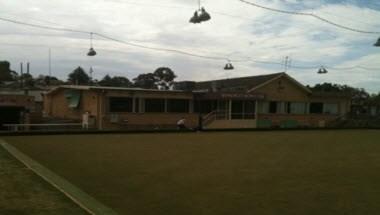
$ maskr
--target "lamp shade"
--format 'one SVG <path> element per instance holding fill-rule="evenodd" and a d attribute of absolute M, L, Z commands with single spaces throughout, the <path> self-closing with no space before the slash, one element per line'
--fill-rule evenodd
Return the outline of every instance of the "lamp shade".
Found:
<path fill-rule="evenodd" d="M 211 17 L 209 13 L 202 7 L 200 11 L 199 20 L 203 22 L 203 21 L 207 21 L 211 19 Z"/>
<path fill-rule="evenodd" d="M 88 52 L 87 55 L 90 56 L 95 56 L 97 54 L 95 50 L 93 50 L 95 49 L 91 47 Z"/>
<path fill-rule="evenodd" d="M 318 70 L 318 74 L 325 74 L 329 72 L 323 67 L 322 67 Z"/>
<path fill-rule="evenodd" d="M 375 44 L 374 45 L 374 46 L 379 47 L 380 47 L 380 37 Z"/>
<path fill-rule="evenodd" d="M 191 23 L 192 23 L 196 24 L 201 22 L 199 15 L 198 17 L 198 12 L 196 11 L 195 10 L 194 14 L 189 21 Z"/>

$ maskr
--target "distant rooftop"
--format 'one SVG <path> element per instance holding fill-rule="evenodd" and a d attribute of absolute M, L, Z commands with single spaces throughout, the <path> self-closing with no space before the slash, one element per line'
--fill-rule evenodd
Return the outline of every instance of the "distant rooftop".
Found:
<path fill-rule="evenodd" d="M 222 91 L 237 91 L 246 92 L 246 91 L 262 84 L 266 82 L 284 74 L 286 73 L 275 73 L 273 74 L 264 75 L 252 76 L 235 78 L 227 79 L 214 80 L 198 82 L 195 83 L 195 90 L 207 90 L 211 89 L 216 88 Z"/>

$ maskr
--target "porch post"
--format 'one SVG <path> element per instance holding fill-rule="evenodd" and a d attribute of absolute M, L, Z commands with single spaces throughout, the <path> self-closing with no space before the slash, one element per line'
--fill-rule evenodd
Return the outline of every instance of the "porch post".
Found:
<path fill-rule="evenodd" d="M 256 129 L 258 126 L 258 100 L 255 100 L 255 119 Z"/>
<path fill-rule="evenodd" d="M 228 120 L 231 120 L 232 118 L 232 101 L 230 98 L 229 103 L 229 107 L 228 116 Z"/>

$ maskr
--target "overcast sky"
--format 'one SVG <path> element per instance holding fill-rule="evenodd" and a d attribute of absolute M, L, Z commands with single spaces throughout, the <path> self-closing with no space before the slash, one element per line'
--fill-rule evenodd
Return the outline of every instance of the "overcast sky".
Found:
<path fill-rule="evenodd" d="M 1 0 L 0 5 L 0 18 L 4 18 L 49 26 L 76 29 L 104 34 L 116 39 L 154 47 L 180 50 L 202 55 L 226 57 L 233 59 L 250 59 L 282 63 L 286 55 L 291 58 L 293 66 L 315 67 L 315 69 L 304 69 L 288 68 L 288 74 L 305 84 L 313 84 L 323 82 L 332 82 L 366 88 L 370 92 L 380 92 L 380 71 L 374 68 L 380 68 L 380 47 L 373 46 L 380 34 L 361 34 L 337 28 L 310 17 L 285 15 L 250 6 L 237 0 L 203 0 L 202 4 L 210 13 L 212 17 L 210 21 L 199 24 L 192 24 L 188 22 L 197 7 L 197 0 L 8 0 Z M 19 72 L 19 62 L 30 62 L 32 75 L 48 74 L 48 49 L 52 54 L 52 75 L 65 79 L 70 72 L 78 66 L 82 66 L 87 72 L 92 65 L 95 79 L 100 79 L 107 74 L 127 77 L 132 79 L 141 73 L 153 72 L 157 67 L 164 66 L 172 68 L 178 76 L 178 80 L 204 80 L 266 74 L 285 71 L 282 65 L 271 65 L 249 62 L 233 62 L 236 70 L 228 71 L 223 70 L 226 60 L 211 60 L 186 56 L 174 53 L 148 50 L 122 44 L 95 36 L 93 43 L 98 55 L 90 58 L 86 54 L 90 45 L 90 35 L 86 34 L 45 30 L 0 21 L 0 60 L 7 60 L 11 62 L 13 70 Z M 366 31 L 380 31 L 380 1 L 368 0 L 252 0 L 250 1 L 274 8 L 312 13 L 340 24 Z M 322 65 L 330 67 L 328 75 L 318 75 L 316 69 Z M 373 69 L 332 69 L 359 66 Z"/>

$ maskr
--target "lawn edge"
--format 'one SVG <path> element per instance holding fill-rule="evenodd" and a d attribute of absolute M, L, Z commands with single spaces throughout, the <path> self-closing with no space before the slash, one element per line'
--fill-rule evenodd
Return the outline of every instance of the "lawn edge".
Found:
<path fill-rule="evenodd" d="M 116 215 L 117 213 L 110 208 L 101 203 L 91 196 L 86 193 L 63 178 L 54 173 L 50 170 L 9 144 L 5 140 L 0 139 L 0 145 L 14 157 L 41 178 L 54 187 L 62 193 L 80 207 L 90 214 L 95 215 Z"/>

